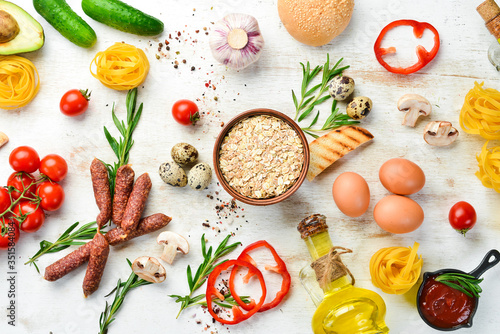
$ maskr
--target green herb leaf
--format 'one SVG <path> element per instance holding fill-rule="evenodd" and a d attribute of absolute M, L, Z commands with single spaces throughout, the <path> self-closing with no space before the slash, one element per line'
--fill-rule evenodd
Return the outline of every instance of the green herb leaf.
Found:
<path fill-rule="evenodd" d="M 479 294 L 482 292 L 482 288 L 478 285 L 484 280 L 482 279 L 478 279 L 472 275 L 457 273 L 446 273 L 440 275 L 435 278 L 435 281 L 440 282 L 452 288 L 462 292 L 468 296 L 472 298 L 474 297 L 479 298 Z"/>

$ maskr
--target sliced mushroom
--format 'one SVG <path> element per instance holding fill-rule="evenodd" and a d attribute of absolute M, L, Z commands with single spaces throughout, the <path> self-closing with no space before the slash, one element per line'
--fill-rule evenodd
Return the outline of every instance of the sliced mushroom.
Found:
<path fill-rule="evenodd" d="M 172 264 L 174 260 L 177 252 L 179 252 L 186 255 L 189 251 L 189 244 L 187 240 L 183 237 L 176 233 L 168 231 L 159 234 L 157 238 L 157 243 L 164 246 L 164 250 L 161 259 L 167 263 Z"/>
<path fill-rule="evenodd" d="M 452 123 L 445 121 L 434 121 L 427 124 L 424 130 L 424 140 L 429 144 L 435 146 L 445 146 L 449 145 L 454 142 L 457 138 L 459 134 L 458 130 L 456 128 L 452 127 Z"/>
<path fill-rule="evenodd" d="M 413 127 L 415 126 L 417 119 L 421 116 L 427 116 L 432 112 L 432 107 L 429 101 L 425 98 L 419 95 L 415 94 L 406 94 L 401 97 L 398 102 L 397 106 L 400 111 L 406 112 L 402 125 Z"/>
<path fill-rule="evenodd" d="M 138 258 L 133 262 L 132 267 L 133 272 L 140 278 L 153 283 L 159 283 L 163 282 L 166 278 L 166 272 L 165 268 L 161 265 L 157 259 L 153 257 L 143 256 Z"/>

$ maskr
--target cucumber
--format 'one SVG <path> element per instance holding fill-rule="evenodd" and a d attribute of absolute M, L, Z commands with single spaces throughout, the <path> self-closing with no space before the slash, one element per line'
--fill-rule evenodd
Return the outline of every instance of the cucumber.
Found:
<path fill-rule="evenodd" d="M 81 17 L 76 14 L 66 2 L 65 0 L 33 0 L 33 4 L 36 11 L 63 36 L 75 44 L 81 47 L 88 48 L 93 46 L 97 39 L 95 32 Z"/>
<path fill-rule="evenodd" d="M 118 0 L 82 0 L 82 9 L 88 16 L 95 20 L 111 27 L 125 32 L 143 36 L 152 36 L 157 35 L 163 32 L 164 26 L 163 22 L 154 17 L 147 14 Z"/>

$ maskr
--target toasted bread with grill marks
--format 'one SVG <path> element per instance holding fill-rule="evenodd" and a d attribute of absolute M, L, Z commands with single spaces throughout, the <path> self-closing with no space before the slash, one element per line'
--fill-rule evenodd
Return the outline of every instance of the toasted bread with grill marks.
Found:
<path fill-rule="evenodd" d="M 367 130 L 363 128 L 354 126 L 345 126 L 332 131 L 314 140 L 310 145 L 310 163 L 307 175 L 307 179 L 311 181 L 324 170 L 336 161 L 351 151 L 374 138 L 374 136 Z"/>

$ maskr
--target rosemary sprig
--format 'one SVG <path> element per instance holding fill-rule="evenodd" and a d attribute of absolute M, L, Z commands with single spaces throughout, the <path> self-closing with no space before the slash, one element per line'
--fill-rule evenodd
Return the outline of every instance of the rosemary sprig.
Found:
<path fill-rule="evenodd" d="M 203 304 L 202 300 L 205 298 L 205 294 L 201 294 L 193 297 L 193 293 L 200 288 L 206 281 L 208 276 L 216 266 L 228 260 L 217 262 L 223 257 L 233 251 L 233 250 L 242 243 L 238 242 L 228 245 L 227 244 L 231 236 L 229 234 L 219 245 L 212 255 L 212 246 L 209 247 L 208 252 L 206 248 L 205 235 L 204 233 L 201 238 L 202 253 L 204 260 L 202 264 L 198 268 L 193 278 L 191 268 L 188 264 L 187 271 L 187 279 L 190 290 L 189 294 L 183 297 L 179 295 L 169 295 L 169 297 L 175 298 L 177 303 L 181 303 L 181 307 L 176 318 L 178 318 L 182 311 L 187 308 L 196 305 L 201 305 Z M 227 302 L 230 303 L 231 300 Z"/>
<path fill-rule="evenodd" d="M 472 298 L 479 298 L 479 294 L 483 291 L 479 285 L 484 279 L 479 279 L 471 275 L 466 274 L 454 273 L 446 273 L 442 274 L 435 278 L 435 280 L 444 284 L 450 287 L 462 292 L 468 296 Z"/>
<path fill-rule="evenodd" d="M 332 110 L 330 115 L 327 119 L 324 124 L 321 128 L 313 128 L 317 121 L 319 116 L 319 110 L 317 113 L 311 124 L 307 127 L 300 128 L 305 132 L 315 138 L 318 138 L 319 136 L 312 132 L 317 132 L 330 130 L 346 125 L 350 125 L 357 124 L 360 122 L 351 119 L 348 115 L 339 112 L 339 108 L 336 108 L 337 102 L 335 99 L 332 104 Z"/>
<path fill-rule="evenodd" d="M 118 161 L 111 164 L 106 164 L 109 176 L 111 193 L 113 197 L 115 187 L 116 173 L 119 167 L 128 163 L 129 159 L 129 153 L 134 143 L 132 136 L 142 114 L 143 104 L 141 103 L 136 112 L 137 91 L 137 87 L 128 92 L 126 99 L 127 113 L 126 125 L 124 121 L 119 121 L 115 113 L 115 106 L 113 103 L 112 112 L 113 121 L 121 136 L 118 140 L 112 136 L 106 127 L 104 127 L 104 132 L 107 140 L 113 151 L 118 159 Z"/>
<path fill-rule="evenodd" d="M 111 323 L 116 319 L 115 316 L 122 304 L 128 292 L 133 289 L 142 286 L 152 284 L 152 283 L 140 278 L 132 271 L 129 277 L 126 282 L 123 282 L 119 279 L 116 286 L 106 297 L 110 296 L 115 291 L 115 295 L 113 301 L 110 306 L 106 300 L 105 310 L 101 313 L 99 322 L 100 326 L 100 330 L 99 334 L 106 334 Z M 132 266 L 131 262 L 127 259 L 129 266 Z"/>
<path fill-rule="evenodd" d="M 73 245 L 77 245 L 77 246 L 85 244 L 84 240 L 90 240 L 94 237 L 97 232 L 96 222 L 94 221 L 81 226 L 79 229 L 74 232 L 72 231 L 80 224 L 77 222 L 72 225 L 53 243 L 46 240 L 40 241 L 40 248 L 36 254 L 29 258 L 29 260 L 24 264 L 33 264 L 38 272 L 40 273 L 38 266 L 35 264 L 38 258 L 45 254 L 58 252 L 63 250 Z"/>
<path fill-rule="evenodd" d="M 309 61 L 305 65 L 301 62 L 303 77 L 301 88 L 301 98 L 299 102 L 294 91 L 292 89 L 292 96 L 296 111 L 294 119 L 299 122 L 306 118 L 313 110 L 318 105 L 331 98 L 331 95 L 323 95 L 328 89 L 329 82 L 336 76 L 341 74 L 346 69 L 351 66 L 346 66 L 338 68 L 343 59 L 342 57 L 330 70 L 330 63 L 329 54 L 327 54 L 327 61 L 323 66 L 317 65 L 312 71 Z M 322 82 L 310 88 L 309 86 L 313 80 L 318 75 L 320 71 L 323 71 Z"/>

